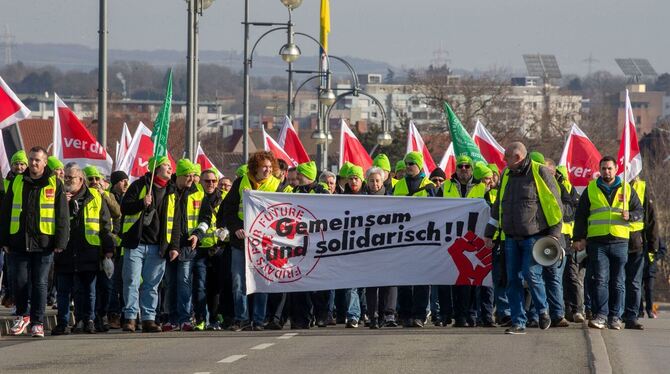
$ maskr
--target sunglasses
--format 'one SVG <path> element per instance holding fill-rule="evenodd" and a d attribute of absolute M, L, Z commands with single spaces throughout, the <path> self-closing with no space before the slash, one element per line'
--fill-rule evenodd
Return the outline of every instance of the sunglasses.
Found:
<path fill-rule="evenodd" d="M 406 166 L 414 166 L 418 164 L 414 162 L 406 162 Z"/>
<path fill-rule="evenodd" d="M 214 179 L 211 180 L 202 180 L 203 183 L 215 183 L 218 181 Z"/>
<path fill-rule="evenodd" d="M 471 165 L 467 164 L 463 164 L 456 166 L 460 169 L 470 169 L 471 167 Z"/>
<path fill-rule="evenodd" d="M 446 180 L 442 178 L 434 178 L 430 180 L 437 183 L 442 183 Z"/>
<path fill-rule="evenodd" d="M 97 177 L 89 177 L 87 178 L 89 182 L 92 182 L 101 180 L 101 178 Z"/>

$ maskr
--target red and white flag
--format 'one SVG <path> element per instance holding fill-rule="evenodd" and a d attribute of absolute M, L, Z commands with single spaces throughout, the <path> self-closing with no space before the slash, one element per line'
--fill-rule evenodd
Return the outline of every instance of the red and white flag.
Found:
<path fill-rule="evenodd" d="M 354 133 L 353 133 L 344 120 L 340 120 L 341 127 L 340 150 L 339 165 L 340 169 L 345 162 L 350 162 L 363 168 L 364 172 L 372 166 L 372 160 L 367 152 Z"/>
<path fill-rule="evenodd" d="M 479 148 L 481 154 L 487 162 L 496 164 L 501 171 L 506 167 L 506 163 L 504 159 L 504 154 L 505 150 L 490 133 L 478 119 L 477 121 L 473 135 L 473 139 L 475 143 Z"/>
<path fill-rule="evenodd" d="M 266 133 L 265 129 L 263 127 L 263 137 L 264 147 L 265 151 L 272 152 L 275 158 L 284 160 L 290 167 L 297 167 L 299 163 L 288 155 L 280 145 Z"/>
<path fill-rule="evenodd" d="M 451 178 L 452 174 L 456 171 L 456 160 L 454 150 L 453 143 L 451 143 L 445 152 L 445 153 L 440 162 L 439 166 L 445 173 L 447 179 Z"/>
<path fill-rule="evenodd" d="M 130 144 L 128 151 L 125 156 L 118 169 L 124 171 L 128 175 L 131 182 L 145 175 L 148 171 L 148 165 L 149 159 L 153 156 L 154 144 L 151 138 L 151 131 L 141 122 L 140 122 Z M 176 170 L 176 164 L 172 156 L 168 152 L 168 156 L 172 165 L 173 172 Z"/>
<path fill-rule="evenodd" d="M 429 151 L 416 127 L 414 123 L 410 120 L 409 126 L 406 153 L 415 151 L 423 154 L 424 167 L 424 171 L 427 176 L 437 167 Z"/>
<path fill-rule="evenodd" d="M 278 144 L 289 156 L 299 164 L 309 162 L 310 159 L 298 135 L 293 126 L 289 117 L 285 115 L 285 120 L 280 132 Z"/>
<path fill-rule="evenodd" d="M 602 156 L 598 150 L 583 131 L 575 124 L 573 124 L 562 153 L 559 165 L 566 166 L 570 183 L 581 193 L 592 179 L 596 179 L 599 175 L 599 162 Z"/>
<path fill-rule="evenodd" d="M 0 129 L 0 171 L 2 175 L 2 178 L 6 178 L 10 170 L 10 165 L 6 150 L 4 146 L 4 141 L 2 132 Z"/>
<path fill-rule="evenodd" d="M 115 159 L 115 165 L 118 167 L 123 160 L 130 146 L 132 140 L 132 136 L 126 123 L 124 122 L 122 131 L 119 142 L 117 142 L 117 151 Z"/>
<path fill-rule="evenodd" d="M 2 78 L 0 76 L 0 130 L 28 117 L 31 112 L 18 98 L 15 94 Z"/>
<path fill-rule="evenodd" d="M 54 94 L 54 120 L 53 143 L 53 155 L 64 163 L 72 162 L 76 162 L 83 167 L 90 165 L 96 166 L 103 174 L 108 175 L 112 173 L 112 158 L 78 118 L 73 111 L 68 108 L 58 95 Z"/>
<path fill-rule="evenodd" d="M 208 170 L 216 167 L 215 166 L 211 161 L 206 155 L 204 152 L 203 148 L 201 146 L 200 142 L 198 142 L 196 158 L 196 163 L 200 165 L 202 171 Z M 223 177 L 223 174 L 218 171 L 218 169 L 216 169 L 217 174 L 217 178 L 219 178 Z"/>
<path fill-rule="evenodd" d="M 626 90 L 625 107 L 626 112 L 625 117 L 625 122 L 617 158 L 618 162 L 618 172 L 620 176 L 628 182 L 631 182 L 635 177 L 639 175 L 642 169 L 642 162 L 636 130 L 635 123 L 635 119 L 630 100 L 628 90 Z"/>

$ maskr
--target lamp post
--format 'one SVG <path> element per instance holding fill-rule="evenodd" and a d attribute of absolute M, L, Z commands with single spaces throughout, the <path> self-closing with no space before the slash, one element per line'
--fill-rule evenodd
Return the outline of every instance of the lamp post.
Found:
<path fill-rule="evenodd" d="M 99 0 L 99 55 L 98 78 L 98 139 L 102 147 L 106 149 L 107 137 L 107 95 L 108 91 L 107 84 L 107 36 L 108 32 L 107 27 L 107 0 Z"/>

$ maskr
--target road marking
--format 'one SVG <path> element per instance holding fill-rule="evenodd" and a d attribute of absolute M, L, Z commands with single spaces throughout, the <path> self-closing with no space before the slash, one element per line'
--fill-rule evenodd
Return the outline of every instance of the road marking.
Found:
<path fill-rule="evenodd" d="M 299 334 L 297 333 L 287 333 L 280 336 L 276 338 L 279 339 L 289 339 Z"/>
<path fill-rule="evenodd" d="M 247 356 L 245 355 L 232 355 L 230 356 L 225 358 L 217 362 L 220 363 L 232 363 L 236 361 L 245 357 Z"/>
<path fill-rule="evenodd" d="M 193 373 L 196 374 L 211 374 L 211 372 L 195 372 L 197 373 Z"/>
<path fill-rule="evenodd" d="M 254 350 L 262 350 L 270 347 L 274 345 L 276 343 L 262 343 L 264 344 L 260 344 L 249 349 Z"/>

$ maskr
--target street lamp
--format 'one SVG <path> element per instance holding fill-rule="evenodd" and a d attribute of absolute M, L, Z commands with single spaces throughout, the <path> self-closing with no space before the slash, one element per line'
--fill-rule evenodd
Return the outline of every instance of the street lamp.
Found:
<path fill-rule="evenodd" d="M 291 41 L 281 47 L 279 54 L 284 62 L 288 63 L 292 63 L 296 61 L 300 57 L 301 53 L 299 47 L 293 42 Z"/>
<path fill-rule="evenodd" d="M 300 6 L 302 4 L 303 0 L 280 0 L 280 2 L 290 10 L 293 10 Z"/>
<path fill-rule="evenodd" d="M 328 88 L 321 91 L 319 98 L 320 103 L 324 105 L 329 107 L 333 105 L 337 97 L 332 89 Z"/>
<path fill-rule="evenodd" d="M 385 130 L 377 136 L 377 144 L 381 146 L 387 146 L 391 144 L 393 140 L 391 133 Z M 384 124 L 382 124 L 383 129 L 384 128 Z"/>

